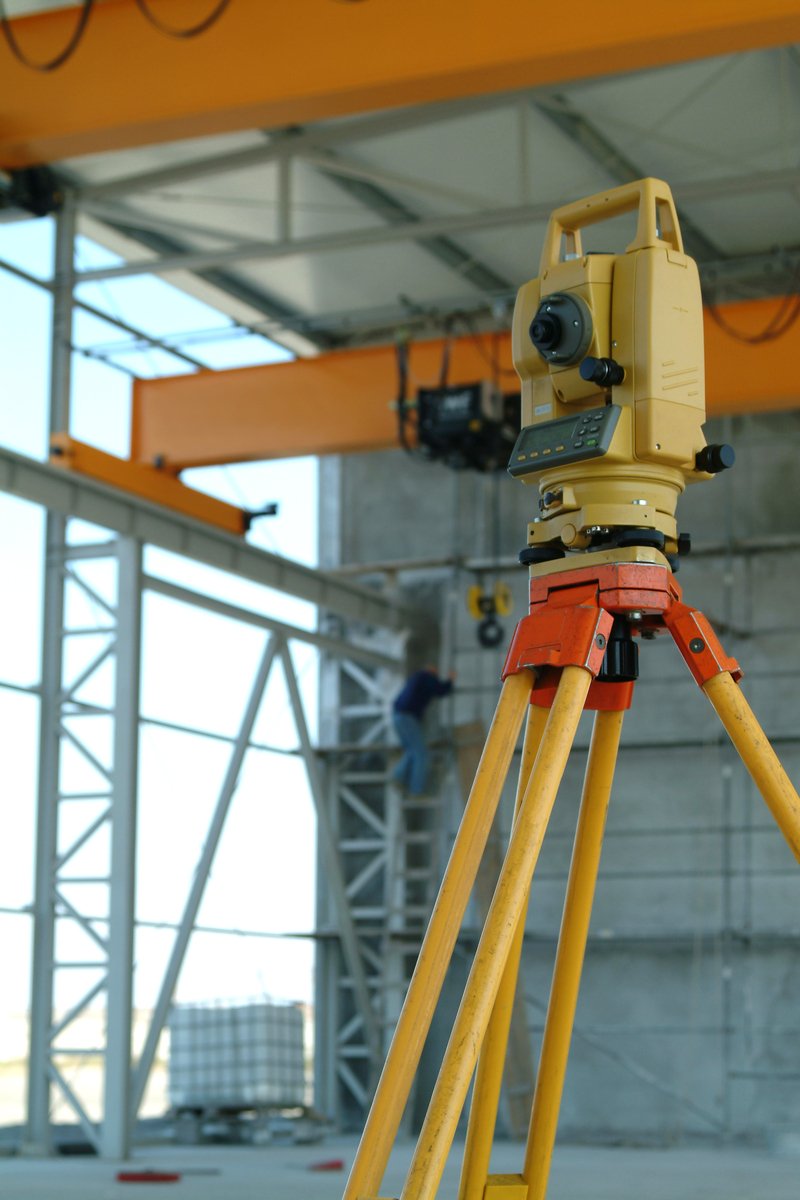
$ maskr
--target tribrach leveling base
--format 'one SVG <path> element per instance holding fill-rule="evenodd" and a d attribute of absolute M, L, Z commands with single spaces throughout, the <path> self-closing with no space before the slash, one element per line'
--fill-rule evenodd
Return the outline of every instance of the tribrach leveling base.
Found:
<path fill-rule="evenodd" d="M 539 484 L 539 517 L 532 523 L 523 560 L 531 564 L 530 614 L 519 622 L 506 660 L 499 702 L 351 1173 L 344 1200 L 380 1200 L 381 1184 L 481 860 L 524 717 L 528 712 L 510 843 L 400 1200 L 434 1200 L 477 1065 L 458 1200 L 545 1200 L 605 823 L 624 713 L 630 705 L 637 671 L 637 638 L 669 634 L 718 715 L 796 857 L 800 860 L 800 800 L 737 685 L 741 674 L 700 612 L 684 604 L 673 572 L 687 541 L 678 537 L 673 512 L 685 482 L 703 479 L 733 462 L 729 447 L 707 447 L 703 437 L 702 318 L 695 265 L 683 253 L 671 194 L 663 182 L 645 180 L 561 209 L 551 219 L 539 278 L 521 289 L 515 313 L 514 357 L 523 385 L 523 427 L 509 470 Z M 524 1159 L 519 1175 L 488 1174 L 509 1028 L 523 940 L 529 887 L 583 708 L 595 714 Z M 580 227 L 637 208 L 638 234 L 625 255 L 582 256 Z"/>

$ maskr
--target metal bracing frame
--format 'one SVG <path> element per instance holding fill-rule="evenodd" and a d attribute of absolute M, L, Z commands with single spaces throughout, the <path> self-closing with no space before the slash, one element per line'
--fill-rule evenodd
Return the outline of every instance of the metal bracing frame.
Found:
<path fill-rule="evenodd" d="M 132 1082 L 132 1115 L 136 1114 L 141 1103 L 195 922 L 238 781 L 273 664 L 280 660 L 284 675 L 299 742 L 299 751 L 305 764 L 309 787 L 317 814 L 320 843 L 325 851 L 327 882 L 333 896 L 337 923 L 336 931 L 353 980 L 357 1006 L 366 1029 L 375 1037 L 373 1018 L 367 992 L 365 974 L 359 956 L 350 912 L 345 900 L 341 869 L 330 832 L 319 780 L 319 768 L 310 737 L 297 678 L 287 640 L 273 631 L 267 639 L 239 731 L 232 748 L 231 757 L 210 823 L 207 835 L 193 875 L 193 880 L 163 979 L 144 1044 Z"/>
<path fill-rule="evenodd" d="M 331 150 L 305 159 L 321 174 L 347 195 L 391 225 L 399 225 L 418 222 L 422 219 L 407 203 L 399 201 L 374 175 L 379 175 L 341 158 Z M 468 282 L 485 295 L 492 296 L 512 290 L 513 283 L 477 259 L 450 238 L 442 234 L 416 240 L 416 244 L 434 259 Z M 395 186 L 401 181 L 396 179 Z"/>
<path fill-rule="evenodd" d="M 432 801 L 405 801 L 390 779 L 395 752 L 391 740 L 391 701 L 402 680 L 399 671 L 376 670 L 345 658 L 329 664 L 324 679 L 325 710 L 337 727 L 326 730 L 331 749 L 326 754 L 326 802 L 335 832 L 349 906 L 365 971 L 373 1015 L 380 1034 L 377 1054 L 357 1008 L 353 978 L 335 943 L 323 937 L 318 944 L 316 1010 L 327 1035 L 317 1041 L 317 1106 L 341 1127 L 361 1127 L 394 1027 L 431 908 L 438 879 L 438 839 L 433 824 L 440 814 Z M 322 869 L 317 925 L 324 936 L 331 909 L 331 891 Z"/>
<path fill-rule="evenodd" d="M 41 713 L 39 802 L 38 806 L 27 1143 L 30 1152 L 49 1153 L 51 1087 L 66 1100 L 96 1150 L 108 1158 L 124 1157 L 128 1146 L 133 955 L 133 901 L 135 868 L 141 602 L 141 545 L 126 538 L 88 546 L 85 559 L 80 545 L 67 542 L 65 521 L 50 517 L 49 525 L 57 524 L 58 539 L 49 537 Z M 80 699 L 82 689 L 96 681 L 109 658 L 114 660 L 112 751 L 108 762 L 98 751 L 91 736 L 92 728 L 108 720 L 108 709 Z M 69 1069 L 90 1055 L 99 1055 L 104 1061 L 104 1120 L 96 1125 L 79 1090 L 68 1081 Z M 107 1024 L 104 1046 L 83 1046 L 75 1023 L 97 999 L 105 997 Z M 115 598 L 111 602 L 85 575 L 86 564 L 104 560 L 116 564 Z M 74 607 L 74 595 L 79 592 L 100 615 L 96 626 L 68 626 L 62 616 Z M 76 753 L 90 782 L 75 786 L 61 753 L 67 745 Z M 106 833 L 110 835 L 107 853 L 95 848 L 92 875 L 82 873 L 77 856 L 87 847 L 96 848 Z M 63 1012 L 55 1008 L 61 987 L 77 995 Z M 77 822 L 65 819 L 77 810 L 84 812 Z M 76 639 L 81 641 L 80 655 L 73 653 Z M 108 915 L 97 922 L 97 910 Z"/>
<path fill-rule="evenodd" d="M 346 122 L 292 129 L 291 138 L 291 152 L 301 155 L 407 131 L 436 122 L 481 113 L 508 106 L 510 93 L 473 97 L 431 105 L 411 106 L 397 110 L 387 110 L 352 118 Z M 139 171 L 87 185 L 82 192 L 88 200 L 121 197 L 199 178 L 207 178 L 285 159 L 287 148 L 285 139 L 275 138 L 269 141 L 225 153 L 206 156 L 147 171 Z"/>
<path fill-rule="evenodd" d="M 355 669 L 398 667 L 400 661 L 382 650 L 359 649 L 334 638 L 288 625 L 142 573 L 140 545 L 126 538 L 85 545 L 65 543 L 59 559 L 48 561 L 48 580 L 61 582 L 62 611 L 71 590 L 81 593 L 100 614 L 97 625 L 60 629 L 61 647 L 75 637 L 92 647 L 70 676 L 65 675 L 60 656 L 54 687 L 42 682 L 44 784 L 39 818 L 28 1135 L 27 1146 L 30 1153 L 46 1153 L 50 1142 L 50 1089 L 54 1085 L 77 1117 L 88 1139 L 105 1158 L 125 1157 L 193 929 L 273 664 L 281 662 L 318 823 L 318 838 L 325 864 L 325 882 L 331 899 L 331 921 L 327 932 L 342 950 L 358 1025 L 374 1062 L 381 1054 L 380 1029 L 371 998 L 366 956 L 355 927 L 352 899 L 324 800 L 321 769 L 312 745 L 288 640 L 300 640 L 332 654 L 356 653 L 360 663 Z M 140 1057 L 134 1068 L 131 1057 L 137 755 L 141 604 L 145 589 L 264 629 L 265 647 L 195 871 Z M 106 1086 L 102 1120 L 95 1125 L 78 1088 L 68 1081 L 69 1065 L 91 1053 L 104 1058 Z M 106 995 L 107 1035 L 104 1046 L 64 1045 L 63 1036 L 87 1008 Z M 111 832 L 109 867 L 103 876 L 68 875 L 75 855 L 108 828 Z M 99 781 L 86 791 L 63 790 L 58 764 L 60 746 L 68 741 Z M 107 765 L 81 735 L 81 728 L 90 718 L 114 719 L 113 760 Z M 110 706 L 81 699 L 80 694 L 112 656 L 117 663 L 114 702 Z M 89 939 L 90 950 L 77 959 L 61 961 L 54 952 L 59 922 L 69 922 Z M 55 983 L 78 971 L 95 975 L 83 993 L 64 1013 L 53 1013 Z M 117 562 L 117 599 L 112 604 L 83 573 L 82 566 L 109 559 Z M 90 816 L 66 845 L 59 840 L 59 817 L 80 801 L 89 802 Z M 94 894 L 87 913 L 68 887 L 89 882 L 106 889 L 108 918 L 97 914 L 103 906 Z"/>
<path fill-rule="evenodd" d="M 67 512 L 48 512 L 46 528 L 45 592 L 43 621 L 39 767 L 27 1131 L 26 1144 L 32 1152 L 50 1151 L 50 1100 L 53 1087 L 63 1096 L 96 1149 L 110 1159 L 124 1156 L 128 1146 L 133 955 L 133 927 L 141 617 L 141 542 L 128 537 L 99 545 L 70 544 Z M 57 221 L 53 297 L 49 431 L 69 428 L 76 212 L 74 196 L 68 195 Z M 82 704 L 79 694 L 111 657 L 115 662 L 113 698 L 114 728 L 110 762 L 103 762 L 84 735 L 85 721 L 104 717 Z M 104 1060 L 105 1120 L 96 1127 L 83 1101 L 64 1074 L 68 1064 L 99 1050 Z M 102 1048 L 63 1044 L 63 1036 L 99 995 L 105 994 L 107 1019 L 106 1043 Z M 72 875 L 74 857 L 108 830 L 110 837 L 104 876 Z M 89 581 L 80 566 L 106 557 L 116 562 L 116 598 L 111 602 Z M 99 615 L 97 628 L 71 628 L 66 621 L 71 592 L 81 591 Z M 97 782 L 87 789 L 69 790 L 61 750 L 68 743 Z M 103 934 L 82 908 L 81 888 L 90 883 L 105 894 L 108 928 Z M 64 1014 L 54 1011 L 57 985 L 77 977 L 90 979 Z M 90 814 L 65 843 L 62 837 L 64 811 L 86 803 Z M 66 944 L 67 958 L 60 953 L 67 924 L 86 948 L 78 959 Z M 90 648 L 73 668 L 71 649 L 76 638 Z"/>
<path fill-rule="evenodd" d="M 276 261 L 293 255 L 312 255 L 347 249 L 435 238 L 546 221 L 560 202 L 555 199 L 540 203 L 528 203 L 464 213 L 456 213 L 336 234 L 324 234 L 273 241 L 247 241 L 222 248 L 197 250 L 144 261 L 83 271 L 77 277 L 82 283 L 147 274 L 163 274 L 179 270 L 198 271 L 212 266 L 229 265 L 251 261 Z M 792 168 L 787 171 L 766 172 L 753 179 L 739 176 L 682 184 L 679 193 L 683 203 L 761 192 L 779 187 L 796 187 L 800 178 L 800 172 Z"/>
<path fill-rule="evenodd" d="M 231 236 L 200 229 L 187 223 L 140 220 L 138 215 L 120 206 L 116 212 L 112 208 L 103 215 L 103 206 L 90 206 L 98 219 L 126 240 L 130 240 L 160 255 L 173 255 L 187 252 L 186 244 L 181 238 L 170 234 L 170 230 L 181 231 L 184 237 L 191 232 L 223 241 L 234 240 Z M 302 312 L 266 293 L 252 283 L 213 266 L 196 273 L 196 278 L 221 296 L 221 307 L 232 301 L 238 310 L 242 306 L 269 322 L 277 329 L 292 330 L 302 318 Z M 287 348 L 301 354 L 336 346 L 336 337 L 319 328 L 313 338 L 283 338 Z M 267 333 L 259 328 L 260 321 L 256 319 L 246 322 L 250 332 L 258 336 L 269 337 Z"/>
<path fill-rule="evenodd" d="M 9 451 L 0 451 L 0 488 L 48 507 L 41 685 L 30 689 L 41 701 L 35 897 L 30 910 L 34 920 L 27 1128 L 25 1146 L 30 1154 L 51 1150 L 51 1100 L 57 1094 L 75 1114 L 88 1140 L 105 1159 L 126 1157 L 135 1121 L 214 856 L 238 779 L 271 667 L 280 659 L 318 818 L 333 906 L 330 934 L 342 947 L 358 1016 L 373 1058 L 380 1054 L 380 1037 L 336 847 L 322 800 L 322 787 L 287 639 L 301 640 L 330 655 L 346 653 L 363 666 L 387 670 L 400 664 L 392 650 L 369 647 L 358 632 L 346 643 L 335 636 L 297 628 L 142 573 L 143 545 L 148 541 L 315 602 L 357 621 L 402 630 L 407 613 L 376 594 L 258 550 L 235 538 L 216 540 L 215 531 Z M 197 867 L 143 1050 L 134 1072 L 131 1049 L 142 595 L 148 589 L 263 629 L 267 636 L 264 654 Z M 69 428 L 76 200 L 69 194 L 58 218 L 53 296 L 50 429 Z M 104 1090 L 100 1119 L 96 1122 L 79 1084 L 69 1078 L 71 1065 L 89 1057 L 103 1060 Z M 102 1045 L 81 1045 L 80 1017 L 105 1000 L 106 1034 Z M 116 532 L 117 537 L 90 543 L 70 539 L 69 522 L 73 515 Z M 115 668 L 111 698 L 99 700 L 83 689 L 96 688 L 111 663 Z M 65 746 L 92 781 L 72 787 Z M 90 620 L 72 621 L 76 595 L 90 608 Z M 90 852 L 92 874 L 80 873 L 80 854 Z M 91 722 L 106 722 L 99 741 L 88 733 Z M 65 1005 L 57 993 L 66 982 L 72 993 Z M 102 585 L 92 576 L 98 565 L 106 569 Z M 77 811 L 87 814 L 75 822 L 63 819 Z M 88 903 L 84 889 L 90 884 L 95 891 Z M 109 591 L 110 564 L 117 578 Z"/>
<path fill-rule="evenodd" d="M 316 1013 L 326 1036 L 317 1040 L 315 1077 L 317 1106 L 340 1127 L 358 1126 L 367 1109 L 385 1051 L 387 1031 L 383 983 L 390 946 L 387 939 L 393 824 L 391 810 L 393 798 L 388 782 L 386 735 L 390 701 L 400 678 L 399 662 L 392 672 L 344 659 L 323 664 L 323 718 L 328 720 L 323 737 L 332 748 L 325 755 L 324 802 L 342 871 L 345 901 L 351 914 L 360 959 L 364 967 L 372 1028 L 366 1026 L 358 1006 L 355 981 L 337 943 L 324 935 L 317 946 Z M 325 852 L 321 845 L 317 923 L 321 935 L 329 931 L 335 898 L 325 872 Z"/>
<path fill-rule="evenodd" d="M 397 631 L 407 628 L 413 617 L 411 610 L 392 598 L 258 548 L 238 537 L 91 479 L 23 456 L 0 447 L 0 490 L 41 505 L 56 514 L 75 516 L 146 544 L 150 544 L 307 601 L 357 622 Z"/>

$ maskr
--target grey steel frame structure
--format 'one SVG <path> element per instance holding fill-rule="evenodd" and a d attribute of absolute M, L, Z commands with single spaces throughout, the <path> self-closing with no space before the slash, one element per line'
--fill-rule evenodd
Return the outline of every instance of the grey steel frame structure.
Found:
<path fill-rule="evenodd" d="M 327 662 L 324 686 L 332 722 L 330 745 L 324 756 L 326 783 L 325 807 L 330 812 L 348 901 L 369 991 L 371 1019 L 365 1022 L 347 961 L 343 962 L 338 938 L 323 938 L 318 949 L 315 1010 L 324 1031 L 317 1044 L 316 1075 L 318 1102 L 340 1129 L 362 1129 L 440 884 L 442 861 L 441 800 L 406 798 L 394 784 L 391 771 L 398 754 L 391 739 L 391 702 L 403 679 L 396 666 L 393 671 L 342 659 Z M 336 906 L 327 871 L 319 871 L 317 926 L 321 933 L 336 926 Z"/>
<path fill-rule="evenodd" d="M 398 753 L 392 729 L 392 702 L 404 679 L 403 662 L 359 662 L 350 657 L 329 657 L 323 662 L 321 719 L 325 796 L 370 997 L 371 1019 L 366 1023 L 335 931 L 336 904 L 323 863 L 318 873 L 315 1008 L 317 1025 L 315 1088 L 317 1106 L 342 1129 L 362 1129 L 440 883 L 444 844 L 442 800 L 406 798 L 391 777 Z M 341 562 L 343 534 L 339 505 L 332 500 L 321 515 L 321 545 L 330 565 Z M 327 458 L 321 466 L 321 486 L 328 497 L 340 497 L 342 462 Z M 386 642 L 385 631 L 375 634 L 376 649 Z M 346 622 L 338 621 L 340 635 L 347 636 Z"/>
<path fill-rule="evenodd" d="M 288 642 L 298 639 L 330 655 L 375 667 L 399 670 L 401 660 L 397 646 L 410 615 L 402 606 L 364 589 L 271 555 L 151 505 L 7 451 L 0 451 L 0 489 L 47 506 L 41 684 L 35 689 L 41 704 L 33 949 L 26 1152 L 39 1155 L 52 1150 L 51 1102 L 54 1089 L 73 1111 L 89 1141 L 105 1159 L 124 1159 L 184 958 L 271 671 L 280 661 L 317 818 L 318 840 L 333 917 L 330 931 L 340 948 L 363 1027 L 377 1030 L 362 954 L 323 789 L 320 766 L 311 738 Z M 134 1065 L 131 1044 L 132 1015 L 142 598 L 147 589 L 261 628 L 266 634 L 262 654 L 196 868 L 142 1050 Z M 143 550 L 149 541 L 303 598 L 357 623 L 386 627 L 394 633 L 394 646 L 372 648 L 356 635 L 348 640 L 298 628 L 143 573 Z M 50 394 L 50 430 L 69 429 L 76 200 L 70 195 L 57 219 Z M 100 1121 L 93 1121 L 78 1087 L 68 1079 L 70 1065 L 99 1054 L 104 1063 L 104 1097 Z M 100 999 L 105 999 L 107 1032 L 102 1046 L 80 1045 L 78 1018 Z M 73 873 L 80 851 L 108 833 L 107 869 L 91 877 Z M 110 661 L 114 663 L 113 700 L 108 706 L 82 699 L 80 693 Z M 62 751 L 68 744 L 96 783 L 78 791 L 65 788 Z M 82 731 L 94 718 L 113 722 L 110 761 L 104 761 Z M 69 519 L 75 515 L 112 531 L 112 536 L 87 543 L 71 537 Z M 79 593 L 100 616 L 95 624 L 69 624 L 69 614 Z M 112 597 L 90 577 L 96 563 L 114 563 L 115 584 Z M 56 1011 L 56 987 L 66 981 L 75 997 L 67 1008 Z M 90 812 L 65 838 L 64 813 L 81 808 Z M 86 885 L 94 893 L 87 912 Z"/>
<path fill-rule="evenodd" d="M 393 1025 L 387 1006 L 386 976 L 394 955 L 388 921 L 393 881 L 392 869 L 396 830 L 396 795 L 389 782 L 386 741 L 390 701 L 402 678 L 400 662 L 390 669 L 330 658 L 323 668 L 323 739 L 329 748 L 324 756 L 324 805 L 330 819 L 368 993 L 368 1007 L 360 1006 L 354 979 L 339 947 L 339 939 L 328 936 L 336 925 L 336 899 L 323 863 L 318 873 L 317 928 L 322 935 L 317 954 L 315 1009 L 318 1023 L 315 1070 L 317 1104 L 340 1128 L 359 1127 L 366 1113 L 387 1046 L 387 1035 Z"/>

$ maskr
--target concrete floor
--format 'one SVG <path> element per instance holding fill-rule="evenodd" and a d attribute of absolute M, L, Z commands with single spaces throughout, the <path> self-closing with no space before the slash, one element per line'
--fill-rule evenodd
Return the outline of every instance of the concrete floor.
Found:
<path fill-rule="evenodd" d="M 135 1166 L 188 1172 L 180 1182 L 171 1184 L 122 1184 L 115 1181 L 117 1166 L 82 1157 L 44 1161 L 15 1158 L 0 1160 L 0 1198 L 9 1200 L 181 1200 L 341 1200 L 346 1171 L 319 1172 L 309 1169 L 317 1161 L 341 1158 L 348 1169 L 356 1146 L 355 1139 L 330 1138 L 312 1147 L 160 1147 L 136 1152 Z M 548 1200 L 797 1200 L 800 1195 L 800 1157 L 739 1148 L 699 1148 L 666 1150 L 566 1147 L 556 1152 Z M 398 1196 L 412 1148 L 409 1143 L 397 1147 L 381 1191 L 384 1197 Z M 510 1171 L 519 1170 L 521 1147 L 499 1144 L 493 1170 Z M 457 1146 L 439 1194 L 439 1200 L 455 1200 L 460 1158 Z"/>

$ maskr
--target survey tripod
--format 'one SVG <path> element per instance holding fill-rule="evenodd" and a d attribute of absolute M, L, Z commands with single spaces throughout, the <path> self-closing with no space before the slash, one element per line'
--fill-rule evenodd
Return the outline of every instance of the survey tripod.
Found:
<path fill-rule="evenodd" d="M 668 634 L 712 705 L 795 855 L 800 861 L 800 800 L 738 686 L 741 673 L 702 613 L 684 603 L 675 575 L 679 553 L 687 549 L 674 524 L 675 501 L 686 482 L 699 482 L 733 462 L 728 447 L 708 447 L 702 434 L 704 396 L 697 392 L 697 325 L 703 317 L 693 263 L 683 253 L 670 191 L 661 181 L 645 180 L 558 210 L 551 218 L 539 278 L 521 289 L 515 312 L 514 357 L 523 387 L 523 428 L 508 469 L 538 484 L 540 517 L 528 527 L 528 545 L 520 557 L 530 568 L 530 613 L 519 622 L 505 661 L 501 695 L 346 1189 L 345 1200 L 381 1200 L 381 1185 L 527 711 L 510 842 L 400 1200 L 434 1200 L 476 1067 L 458 1200 L 545 1200 L 604 831 L 624 713 L 631 704 L 638 667 L 638 641 Z M 595 712 L 522 1170 L 509 1176 L 488 1174 L 504 1063 L 522 949 L 529 888 L 583 709 Z M 579 231 L 585 224 L 638 208 L 637 236 L 623 255 L 582 256 Z M 651 369 L 653 352 L 662 356 L 655 375 Z M 561 258 L 563 236 L 572 251 Z"/>

